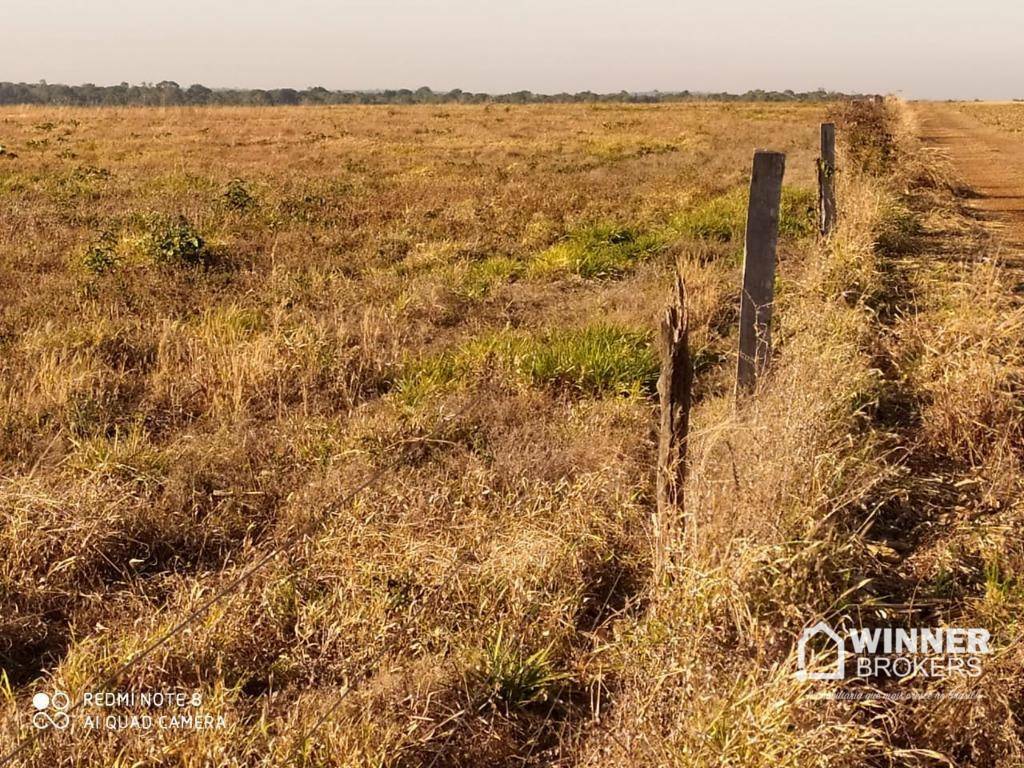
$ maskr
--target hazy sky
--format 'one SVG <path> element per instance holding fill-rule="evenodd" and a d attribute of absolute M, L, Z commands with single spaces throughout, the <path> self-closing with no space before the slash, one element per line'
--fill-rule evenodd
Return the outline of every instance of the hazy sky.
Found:
<path fill-rule="evenodd" d="M 106 84 L 171 79 L 185 86 L 198 81 L 209 86 L 368 88 L 420 87 L 497 92 L 516 90 L 556 91 L 812 89 L 899 93 L 916 98 L 1024 98 L 1024 4 L 1019 0 L 862 0 L 856 3 L 821 0 L 505 0 L 281 0 L 1 0 L 0 80 Z"/>

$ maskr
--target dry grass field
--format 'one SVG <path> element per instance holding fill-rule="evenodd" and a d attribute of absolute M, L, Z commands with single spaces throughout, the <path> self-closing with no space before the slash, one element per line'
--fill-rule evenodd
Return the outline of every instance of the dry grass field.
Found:
<path fill-rule="evenodd" d="M 805 623 L 853 604 L 880 614 L 912 594 L 948 599 L 952 616 L 974 611 L 1012 637 L 1020 552 L 992 537 L 1013 529 L 1022 418 L 1012 385 L 1019 372 L 1020 309 L 1002 305 L 1004 275 L 983 257 L 986 237 L 957 210 L 953 181 L 939 163 L 915 154 L 903 107 L 840 111 L 842 224 L 828 245 L 815 238 L 813 186 L 821 105 L 674 105 L 0 110 L 0 701 L 0 752 L 26 735 L 35 690 L 201 690 L 204 711 L 225 716 L 226 728 L 192 731 L 45 732 L 15 758 L 15 766 L 630 766 L 1017 765 L 1021 755 L 1019 641 L 1007 642 L 981 703 L 933 705 L 821 700 L 792 675 L 793 642 Z M 687 284 L 697 387 L 686 527 L 663 583 L 651 580 L 657 325 L 677 261 Z M 737 411 L 732 392 L 745 193 L 753 147 L 786 151 L 774 373 L 755 399 Z M 951 232 L 968 265 L 936 275 L 921 267 L 935 231 Z M 943 538 L 907 523 L 911 508 L 923 518 L 954 508 Z M 969 523 L 993 508 L 1011 516 L 979 534 Z M 233 590 L 180 631 L 170 631 L 225 588 Z"/>
<path fill-rule="evenodd" d="M 1024 132 L 1024 102 L 960 102 L 955 105 L 957 110 L 978 120 L 985 124 L 1013 134 L 1018 134 Z"/>

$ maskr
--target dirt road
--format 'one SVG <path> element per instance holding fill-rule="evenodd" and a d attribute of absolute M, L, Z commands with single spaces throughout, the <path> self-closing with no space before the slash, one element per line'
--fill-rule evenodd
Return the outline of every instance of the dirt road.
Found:
<path fill-rule="evenodd" d="M 998 230 L 1005 245 L 1016 251 L 1024 250 L 1024 140 L 1019 134 L 986 125 L 970 113 L 970 105 L 938 103 L 919 103 L 914 105 L 918 118 L 921 137 L 925 144 L 946 150 L 957 171 L 970 189 L 966 203 Z"/>

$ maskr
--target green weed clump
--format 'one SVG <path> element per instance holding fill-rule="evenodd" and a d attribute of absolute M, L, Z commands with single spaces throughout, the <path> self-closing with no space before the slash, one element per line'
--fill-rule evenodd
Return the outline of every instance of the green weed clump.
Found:
<path fill-rule="evenodd" d="M 506 282 L 522 275 L 525 270 L 524 263 L 514 258 L 503 255 L 496 255 L 475 263 L 470 266 L 460 285 L 461 292 L 470 297 L 476 298 L 486 295 L 496 284 Z"/>
<path fill-rule="evenodd" d="M 745 226 L 749 192 L 746 188 L 736 188 L 730 192 L 714 197 L 674 218 L 670 226 L 679 233 L 696 239 L 722 243 L 742 242 Z M 780 236 L 796 239 L 809 236 L 815 231 L 815 197 L 813 191 L 785 186 L 782 191 L 779 228 Z"/>
<path fill-rule="evenodd" d="M 209 254 L 204 239 L 184 217 L 180 217 L 176 222 L 156 227 L 152 235 L 152 255 L 157 263 L 171 266 L 191 267 L 207 265 L 209 259 Z"/>
<path fill-rule="evenodd" d="M 555 688 L 569 676 L 555 669 L 550 646 L 529 654 L 506 638 L 500 629 L 495 638 L 488 643 L 478 673 L 482 687 L 487 691 L 490 699 L 498 701 L 511 708 L 519 708 L 547 700 L 555 695 Z"/>
<path fill-rule="evenodd" d="M 243 180 L 236 177 L 229 182 L 223 194 L 223 199 L 228 208 L 237 211 L 245 211 L 254 207 L 256 202 L 255 198 L 252 194 Z"/>
<path fill-rule="evenodd" d="M 396 387 L 406 401 L 415 402 L 438 390 L 470 378 L 474 372 L 483 372 L 487 367 L 500 369 L 512 379 L 531 386 L 545 387 L 587 395 L 639 395 L 653 392 L 658 370 L 657 358 L 647 333 L 608 325 L 596 325 L 577 329 L 553 329 L 537 334 L 502 332 L 472 342 L 454 351 L 409 364 L 396 382 Z"/>
<path fill-rule="evenodd" d="M 86 270 L 96 275 L 105 274 L 114 270 L 119 260 L 116 252 L 117 238 L 112 232 L 103 232 L 96 241 L 85 252 L 82 262 Z"/>
<path fill-rule="evenodd" d="M 79 181 L 104 180 L 111 178 L 111 172 L 107 169 L 89 165 L 80 165 L 72 174 L 72 178 Z"/>
<path fill-rule="evenodd" d="M 571 273 L 586 278 L 617 277 L 629 271 L 637 262 L 654 254 L 664 247 L 666 241 L 657 234 L 633 228 L 607 224 L 598 224 L 579 229 L 569 234 L 566 239 L 553 245 L 538 256 L 530 266 L 530 274 L 539 276 L 563 273 Z"/>

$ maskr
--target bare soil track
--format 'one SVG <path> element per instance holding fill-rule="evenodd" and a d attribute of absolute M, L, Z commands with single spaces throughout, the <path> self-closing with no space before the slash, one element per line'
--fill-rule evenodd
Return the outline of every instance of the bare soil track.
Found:
<path fill-rule="evenodd" d="M 1003 253 L 1003 257 L 1016 266 L 1024 266 L 1024 153 L 1024 143 L 1019 134 L 1010 133 L 987 125 L 969 114 L 969 106 L 939 103 L 921 103 L 914 106 L 918 116 L 921 138 L 925 145 L 945 150 L 960 176 L 968 186 L 965 195 L 967 205 L 998 230 L 1005 247 L 1017 254 Z"/>
<path fill-rule="evenodd" d="M 965 231 L 922 216 L 920 227 L 909 250 L 885 253 L 886 279 L 894 306 L 880 314 L 886 324 L 895 325 L 919 312 L 917 293 L 929 282 L 955 279 L 956 271 L 935 273 L 937 260 L 954 267 L 994 255 L 1017 275 L 1024 275 L 1024 144 L 1017 135 L 987 125 L 970 113 L 970 104 L 920 103 L 913 105 L 921 141 L 926 147 L 937 149 L 951 163 L 961 188 L 956 190 L 957 206 L 981 223 L 993 236 L 980 239 Z M 889 618 L 889 609 L 917 624 L 951 619 L 947 612 L 957 606 L 933 591 L 918 561 L 936 541 L 952 534 L 945 520 L 952 511 L 981 506 L 968 482 L 976 469 L 920 444 L 921 394 L 906 388 L 906 372 L 900 369 L 898 361 L 886 354 L 877 361 L 890 384 L 879 412 L 880 421 L 898 436 L 908 476 L 923 479 L 906 487 L 907 495 L 887 506 L 872 523 L 868 539 L 884 553 L 880 569 L 872 575 L 875 596 L 874 607 L 882 609 L 882 618 Z M 926 214 L 934 201 L 908 189 L 905 202 L 918 214 Z M 891 327 L 893 351 L 898 353 L 902 331 Z"/>

